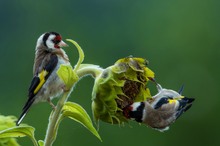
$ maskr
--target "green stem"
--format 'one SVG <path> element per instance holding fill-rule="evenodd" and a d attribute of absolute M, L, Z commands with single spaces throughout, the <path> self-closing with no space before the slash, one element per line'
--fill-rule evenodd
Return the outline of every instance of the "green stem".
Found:
<path fill-rule="evenodd" d="M 61 118 L 60 120 L 61 111 L 71 92 L 72 92 L 72 88 L 70 91 L 64 93 L 61 99 L 59 100 L 55 109 L 51 114 L 50 119 L 49 117 L 49 122 L 47 131 L 45 139 L 45 146 L 52 146 L 52 145 L 56 138 L 57 134 L 57 132 Z M 94 78 L 101 74 L 103 70 L 103 69 L 96 65 L 88 64 L 82 64 L 84 65 L 80 65 L 77 67 L 75 67 L 79 69 L 77 70 L 76 71 L 79 78 L 80 78 L 86 75 L 91 74 L 92 74 Z"/>
<path fill-rule="evenodd" d="M 72 91 L 67 91 L 69 92 L 64 92 L 64 93 L 61 99 L 59 100 L 57 105 L 49 120 L 48 128 L 47 131 L 46 136 L 44 142 L 45 140 L 45 146 L 52 146 L 53 143 L 56 138 L 57 132 L 57 128 L 55 128 L 61 112 L 63 106 L 68 98 L 69 94 Z"/>
<path fill-rule="evenodd" d="M 68 84 L 74 85 L 74 83 L 78 82 L 79 78 L 80 78 L 88 74 L 92 74 L 94 78 L 101 74 L 103 70 L 103 69 L 96 65 L 87 64 L 81 65 L 84 59 L 84 53 L 80 46 L 74 41 L 70 39 L 67 39 L 67 40 L 75 45 L 77 49 L 79 54 L 79 58 L 78 61 L 73 70 L 73 72 L 77 74 L 77 77 L 75 81 L 74 78 L 73 74 L 71 74 L 70 72 L 69 77 L 66 77 L 67 81 L 67 83 L 65 82 L 66 85 L 70 85 Z M 64 92 L 64 93 L 61 99 L 59 100 L 55 109 L 51 114 L 50 119 L 49 117 L 49 122 L 47 131 L 44 142 L 45 142 L 45 145 L 43 146 L 52 146 L 52 145 L 56 138 L 59 125 L 59 124 L 61 120 L 61 112 L 63 107 L 69 96 L 72 91 L 73 88 L 71 88 L 68 92 Z M 58 73 L 58 77 L 60 73 L 63 78 L 63 76 L 62 71 Z M 63 75 L 66 76 L 66 74 Z M 71 83 L 68 83 L 69 82 Z"/>
<path fill-rule="evenodd" d="M 95 78 L 99 76 L 103 71 L 105 69 L 103 69 L 97 65 L 89 64 L 81 64 L 79 68 L 76 73 L 77 73 L 77 74 L 79 78 L 83 77 L 87 75 L 92 75 L 93 78 Z"/>
<path fill-rule="evenodd" d="M 64 92 L 64 93 L 60 100 L 59 100 L 55 109 L 51 114 L 50 119 L 49 117 L 49 122 L 45 138 L 44 143 L 45 141 L 45 146 L 52 146 L 52 145 L 55 140 L 57 135 L 57 131 L 59 126 L 61 112 L 63 107 L 69 96 L 72 91 L 72 89 L 68 90 L 70 91 Z M 78 43 L 70 39 L 67 39 L 67 40 L 75 45 L 79 53 L 79 57 L 78 61 L 73 70 L 73 72 L 76 72 L 79 68 L 84 59 L 84 53 L 80 46 L 79 47 Z M 79 80 L 77 79 L 78 80 L 74 82 L 76 82 Z"/>

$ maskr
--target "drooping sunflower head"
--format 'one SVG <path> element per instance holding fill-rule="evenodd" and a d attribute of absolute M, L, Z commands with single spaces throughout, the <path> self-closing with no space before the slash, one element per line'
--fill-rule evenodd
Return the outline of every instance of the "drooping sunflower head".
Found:
<path fill-rule="evenodd" d="M 96 78 L 92 94 L 92 105 L 93 115 L 96 121 L 101 120 L 108 123 L 116 124 L 120 124 L 124 122 L 127 122 L 127 118 L 123 114 L 123 110 L 126 106 L 131 104 L 134 102 L 143 101 L 151 97 L 149 89 L 147 88 L 147 84 L 150 79 L 154 78 L 154 74 L 147 66 L 148 63 L 146 59 L 140 58 L 126 57 L 128 58 L 123 58 L 118 60 L 115 64 L 107 68 Z"/>

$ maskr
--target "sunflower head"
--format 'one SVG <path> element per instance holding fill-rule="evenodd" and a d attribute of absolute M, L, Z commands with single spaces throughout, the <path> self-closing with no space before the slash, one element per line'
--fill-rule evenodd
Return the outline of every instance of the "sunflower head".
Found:
<path fill-rule="evenodd" d="M 127 118 L 123 114 L 123 110 L 126 106 L 131 104 L 134 102 L 143 101 L 151 97 L 149 89 L 147 88 L 147 84 L 150 79 L 154 78 L 154 73 L 147 67 L 148 61 L 142 58 L 127 57 L 127 58 L 120 59 L 113 65 L 107 68 L 96 78 L 92 94 L 92 104 L 93 116 L 96 121 L 101 120 L 108 123 L 116 124 L 120 124 L 124 122 L 127 122 Z"/>

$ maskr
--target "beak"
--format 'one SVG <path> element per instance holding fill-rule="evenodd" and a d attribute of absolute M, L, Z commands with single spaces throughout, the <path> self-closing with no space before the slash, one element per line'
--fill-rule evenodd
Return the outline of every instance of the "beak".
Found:
<path fill-rule="evenodd" d="M 148 77 L 149 80 L 157 84 L 156 80 L 154 78 Z"/>
<path fill-rule="evenodd" d="M 158 91 L 159 92 L 163 89 L 161 85 L 157 83 L 155 79 L 154 78 L 148 77 L 148 79 L 155 83 Z"/>
<path fill-rule="evenodd" d="M 181 96 L 184 89 L 184 83 L 179 90 L 178 92 Z"/>
<path fill-rule="evenodd" d="M 68 45 L 63 41 L 62 41 L 59 43 L 59 47 L 68 47 Z"/>

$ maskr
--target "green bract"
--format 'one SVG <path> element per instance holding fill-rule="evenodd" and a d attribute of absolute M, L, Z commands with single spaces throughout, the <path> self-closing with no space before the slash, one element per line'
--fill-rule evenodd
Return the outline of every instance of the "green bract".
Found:
<path fill-rule="evenodd" d="M 6 146 L 8 145 L 19 146 L 19 145 L 16 140 L 16 139 L 9 136 L 8 138 L 7 136 L 5 137 L 1 136 L 5 133 L 1 133 L 5 130 L 15 126 L 15 122 L 17 119 L 16 117 L 12 116 L 6 116 L 0 115 L 0 146 Z"/>
<path fill-rule="evenodd" d="M 16 126 L 15 121 L 17 121 L 17 118 L 13 116 L 4 116 L 0 115 L 0 146 L 19 146 L 19 145 L 16 140 L 16 138 L 21 137 L 25 137 L 25 136 L 29 137 L 32 141 L 34 145 L 34 146 L 38 146 L 37 142 L 34 136 L 34 131 L 36 130 L 32 127 L 25 124 L 19 125 L 21 126 Z"/>
<path fill-rule="evenodd" d="M 143 101 L 151 97 L 149 89 L 146 86 L 150 78 L 154 78 L 154 73 L 150 69 L 146 67 L 147 63 L 147 59 L 139 58 L 128 57 L 118 60 L 114 65 L 107 68 L 96 78 L 95 83 L 93 88 L 92 99 L 93 100 L 92 105 L 93 114 L 96 121 L 101 120 L 108 123 L 116 124 L 120 124 L 127 121 L 123 114 L 123 108 L 130 104 L 134 102 Z"/>

